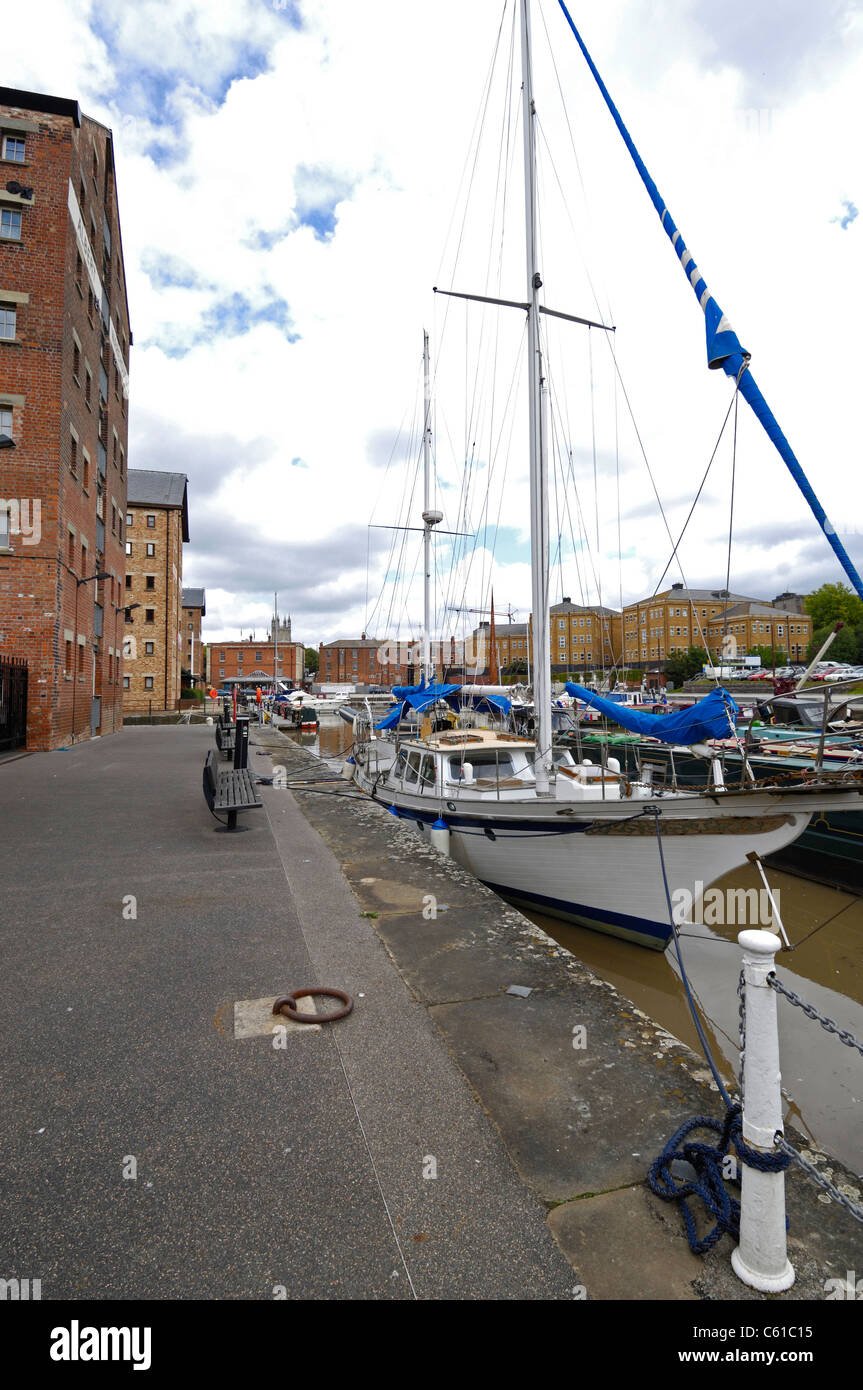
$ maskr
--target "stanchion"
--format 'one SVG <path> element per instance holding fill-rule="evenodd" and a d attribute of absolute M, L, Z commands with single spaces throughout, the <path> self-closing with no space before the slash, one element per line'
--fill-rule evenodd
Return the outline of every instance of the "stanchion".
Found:
<path fill-rule="evenodd" d="M 743 1066 L 743 1140 L 772 1160 L 778 1154 L 774 1142 L 775 1133 L 782 1130 L 779 1053 L 776 998 L 766 979 L 773 970 L 775 953 L 781 949 L 781 941 L 774 933 L 763 930 L 745 930 L 737 936 L 743 952 L 746 1033 Z M 747 1285 L 764 1292 L 782 1292 L 794 1284 L 795 1273 L 787 1257 L 784 1171 L 763 1171 L 744 1162 L 742 1166 L 740 1240 L 730 1259 L 736 1275 Z"/>

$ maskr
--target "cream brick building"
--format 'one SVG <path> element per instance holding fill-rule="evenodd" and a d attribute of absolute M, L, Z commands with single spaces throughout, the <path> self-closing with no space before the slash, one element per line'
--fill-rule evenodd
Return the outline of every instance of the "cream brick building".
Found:
<path fill-rule="evenodd" d="M 182 545 L 189 540 L 186 474 L 129 469 L 127 491 L 124 671 L 124 713 L 178 708 L 184 652 L 182 641 Z"/>
<path fill-rule="evenodd" d="M 792 661 L 802 660 L 812 635 L 812 622 L 808 615 L 761 600 L 724 590 L 688 589 L 678 583 L 667 590 L 625 607 L 623 614 L 624 658 L 627 666 L 638 668 L 662 662 L 694 646 L 707 648 L 716 659 L 732 660 L 747 653 L 751 646 L 774 647 L 777 652 L 787 652 Z"/>

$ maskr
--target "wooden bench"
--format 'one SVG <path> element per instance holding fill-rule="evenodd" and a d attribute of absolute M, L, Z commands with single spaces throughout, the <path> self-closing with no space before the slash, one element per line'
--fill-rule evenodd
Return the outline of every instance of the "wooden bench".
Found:
<path fill-rule="evenodd" d="M 233 755 L 235 747 L 235 733 L 233 725 L 223 723 L 221 719 L 216 723 L 216 744 L 220 751 L 227 756 Z"/>
<path fill-rule="evenodd" d="M 247 769 L 224 768 L 218 762 L 215 752 L 211 749 L 207 754 L 203 772 L 203 790 L 208 806 L 213 813 L 228 812 L 227 831 L 237 830 L 237 815 L 243 811 L 261 807 L 263 803 L 256 789 L 252 773 Z"/>

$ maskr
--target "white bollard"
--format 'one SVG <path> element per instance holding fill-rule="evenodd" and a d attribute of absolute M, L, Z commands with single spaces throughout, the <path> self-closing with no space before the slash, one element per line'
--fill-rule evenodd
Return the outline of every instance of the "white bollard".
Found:
<path fill-rule="evenodd" d="M 748 1144 L 772 1155 L 777 1153 L 773 1137 L 782 1127 L 779 1054 L 776 997 L 766 978 L 773 969 L 775 953 L 782 948 L 780 940 L 774 933 L 763 930 L 744 930 L 737 937 L 743 952 L 746 1031 L 744 1065 L 744 1107 L 741 1133 Z M 744 1284 L 764 1292 L 783 1292 L 794 1283 L 795 1273 L 787 1257 L 785 1213 L 785 1172 L 763 1172 L 742 1164 L 740 1240 L 731 1257 L 733 1269 Z"/>

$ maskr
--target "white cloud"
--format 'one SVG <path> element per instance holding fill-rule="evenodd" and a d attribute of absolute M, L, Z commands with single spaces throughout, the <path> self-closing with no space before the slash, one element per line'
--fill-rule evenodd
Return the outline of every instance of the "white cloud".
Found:
<path fill-rule="evenodd" d="M 509 203 L 516 228 L 499 264 L 498 164 L 505 93 L 495 86 L 464 228 L 456 195 L 501 14 L 498 0 L 428 6 L 381 0 L 368 7 L 327 0 L 301 6 L 304 28 L 291 27 L 287 9 L 251 0 L 151 0 L 141 5 L 40 0 L 7 16 L 5 68 L 8 83 L 72 97 L 115 129 L 124 247 L 134 334 L 130 461 L 157 467 L 158 450 L 190 475 L 191 542 L 185 560 L 185 583 L 208 582 L 207 632 L 219 636 L 262 621 L 276 587 L 300 637 L 312 642 L 361 630 L 366 618 L 364 552 L 367 520 L 399 522 L 418 456 L 417 397 L 422 324 L 432 331 L 436 378 L 435 445 L 447 529 L 503 525 L 497 560 L 485 549 L 439 585 L 439 598 L 484 608 L 490 592 L 528 613 L 531 587 L 523 548 L 528 512 L 520 316 L 432 298 L 431 285 L 523 297 L 520 129 L 511 127 Z M 857 422 L 860 225 L 833 222 L 845 199 L 860 203 L 861 62 L 845 7 L 833 6 L 816 33 L 796 0 L 788 0 L 782 47 L 772 46 L 771 101 L 752 114 L 753 83 L 770 38 L 735 11 L 734 33 L 716 33 L 693 0 L 640 8 L 615 2 L 587 12 L 584 36 L 687 243 L 753 357 L 753 370 L 829 513 L 863 527 Z M 618 361 L 675 538 L 704 471 L 731 394 L 728 380 L 705 370 L 703 319 L 556 3 L 542 4 L 579 154 L 575 167 L 537 5 L 534 14 L 539 120 L 555 160 L 541 147 L 543 268 L 545 302 L 581 315 L 598 313 L 577 245 L 584 244 L 603 314 L 613 304 Z M 559 448 L 574 450 L 572 473 L 552 491 L 553 528 L 594 542 L 598 509 L 601 560 L 566 560 L 552 590 L 630 600 L 656 583 L 671 550 L 620 390 L 616 422 L 610 356 L 598 334 L 549 326 Z M 827 544 L 810 551 L 797 528 L 809 515 L 783 465 L 747 414 L 740 414 L 735 508 L 739 528 L 771 520 L 790 534 L 785 543 L 736 540 L 731 566 L 764 596 L 839 576 Z M 731 466 L 727 436 L 680 554 L 691 583 L 724 583 Z M 377 610 L 404 624 L 422 613 L 419 577 Z M 304 587 L 290 558 L 297 545 L 319 546 L 326 581 Z M 481 335 L 502 371 L 492 400 L 488 351 L 475 392 L 473 374 Z M 332 537 L 358 536 L 338 585 Z M 459 511 L 462 459 L 470 457 L 479 483 Z M 389 552 L 372 547 L 369 592 L 373 603 Z M 616 429 L 622 491 L 621 564 L 617 563 Z M 232 547 L 232 530 L 244 543 L 221 561 L 232 585 L 219 589 L 219 546 Z M 386 460 L 403 416 L 404 438 L 381 494 Z M 598 492 L 594 494 L 592 403 L 596 430 Z M 849 550 L 863 563 L 861 536 L 849 536 Z M 256 537 L 271 573 L 253 563 Z M 782 4 L 771 8 L 771 24 L 783 26 Z"/>

